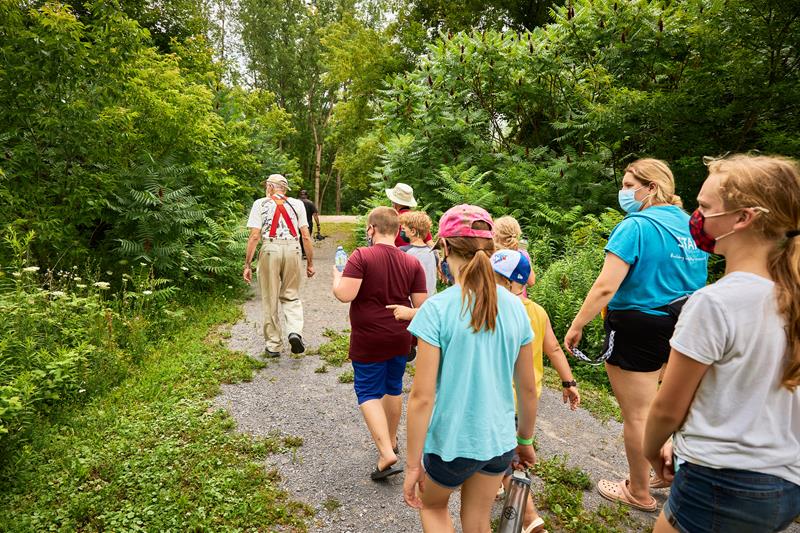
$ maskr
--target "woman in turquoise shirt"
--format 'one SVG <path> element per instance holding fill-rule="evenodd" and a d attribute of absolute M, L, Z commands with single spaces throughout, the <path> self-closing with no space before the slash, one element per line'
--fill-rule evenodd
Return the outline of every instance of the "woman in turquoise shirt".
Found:
<path fill-rule="evenodd" d="M 629 479 L 616 481 L 601 480 L 597 487 L 603 497 L 646 511 L 656 511 L 656 502 L 649 489 L 667 487 L 669 483 L 657 477 L 650 479 L 650 467 L 641 449 L 647 415 L 658 388 L 659 375 L 670 354 L 669 342 L 678 316 L 670 303 L 683 301 L 690 294 L 705 285 L 707 274 L 707 254 L 696 247 L 689 231 L 689 216 L 680 206 L 671 171 L 662 160 L 640 159 L 626 168 L 619 194 L 620 207 L 628 214 L 613 230 L 608 240 L 604 265 L 565 337 L 564 345 L 571 354 L 581 340 L 583 328 L 607 306 L 604 324 L 606 333 L 603 355 L 609 380 L 622 412 L 624 444 L 630 472 Z"/>
<path fill-rule="evenodd" d="M 486 211 L 476 206 L 462 205 L 450 209 L 441 217 L 437 245 L 455 278 L 456 284 L 430 298 L 418 310 L 408 329 L 419 341 L 415 378 L 408 402 L 408 454 L 403 496 L 407 504 L 419 509 L 424 532 L 455 532 L 448 510 L 448 500 L 453 491 L 461 487 L 461 526 L 465 533 L 483 533 L 490 529 L 490 511 L 504 473 L 516 452 L 522 464 L 534 464 L 532 438 L 537 403 L 531 346 L 533 336 L 527 315 L 519 298 L 495 284 L 493 268 L 489 258 L 494 250 L 491 219 Z M 519 430 L 515 427 L 512 379 L 516 384 L 519 400 Z"/>

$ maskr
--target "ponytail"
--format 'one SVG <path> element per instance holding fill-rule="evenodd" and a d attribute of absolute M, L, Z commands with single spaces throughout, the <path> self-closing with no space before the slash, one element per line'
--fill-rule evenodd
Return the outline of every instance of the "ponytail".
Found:
<path fill-rule="evenodd" d="M 793 392 L 800 384 L 800 247 L 799 236 L 787 237 L 783 245 L 772 251 L 769 262 L 769 271 L 776 285 L 776 294 L 779 313 L 783 316 L 786 322 L 787 344 L 787 360 L 783 376 L 782 383 L 787 389 Z"/>
<path fill-rule="evenodd" d="M 470 325 L 475 333 L 484 329 L 494 332 L 497 315 L 497 289 L 495 281 L 495 273 L 490 260 L 491 255 L 495 249 L 495 242 L 489 238 L 467 237 L 447 237 L 446 242 L 448 253 L 462 258 L 468 262 L 459 269 L 459 279 L 462 290 L 462 314 L 471 310 Z M 480 230 L 488 230 L 492 228 L 483 221 L 478 221 L 473 224 L 473 229 Z"/>
<path fill-rule="evenodd" d="M 472 309 L 470 324 L 474 332 L 478 332 L 485 328 L 490 331 L 494 330 L 496 324 L 497 310 L 497 291 L 494 272 L 489 256 L 494 248 L 492 245 L 492 251 L 484 248 L 477 250 L 469 262 L 461 268 L 460 277 L 462 288 L 462 307 Z"/>

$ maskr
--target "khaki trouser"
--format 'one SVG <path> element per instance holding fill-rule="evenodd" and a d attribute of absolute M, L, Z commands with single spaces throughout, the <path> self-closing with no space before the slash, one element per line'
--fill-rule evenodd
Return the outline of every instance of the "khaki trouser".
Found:
<path fill-rule="evenodd" d="M 302 266 L 299 241 L 295 240 L 266 238 L 262 243 L 259 257 L 257 274 L 261 292 L 264 320 L 263 330 L 267 349 L 276 352 L 282 351 L 283 337 L 281 329 L 279 301 L 288 334 L 296 333 L 302 336 L 303 322 L 303 309 L 299 294 Z"/>

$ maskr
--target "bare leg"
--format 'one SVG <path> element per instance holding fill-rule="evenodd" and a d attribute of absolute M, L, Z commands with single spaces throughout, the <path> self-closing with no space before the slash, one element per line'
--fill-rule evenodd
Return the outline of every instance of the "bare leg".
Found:
<path fill-rule="evenodd" d="M 668 521 L 662 511 L 659 515 L 654 528 L 653 533 L 677 533 L 677 531 Z"/>
<path fill-rule="evenodd" d="M 425 489 L 420 495 L 423 505 L 423 509 L 419 511 L 424 533 L 442 533 L 455 532 L 452 519 L 449 513 L 448 506 L 449 498 L 454 490 L 440 486 L 430 479 L 426 473 L 424 485 Z M 495 486 L 495 492 L 498 486 Z"/>
<path fill-rule="evenodd" d="M 378 469 L 384 470 L 397 462 L 397 457 L 392 448 L 386 414 L 384 410 L 382 400 L 374 399 L 363 403 L 359 406 L 365 421 L 374 441 L 379 454 L 378 463 Z"/>
<path fill-rule="evenodd" d="M 495 496 L 502 481 L 502 475 L 493 475 L 477 473 L 468 478 L 462 487 L 461 502 L 461 517 L 462 529 L 464 533 L 486 533 L 490 531 L 490 515 Z"/>
<path fill-rule="evenodd" d="M 402 396 L 385 395 L 381 400 L 386 417 L 390 441 L 392 448 L 397 447 L 398 443 L 397 436 L 397 432 L 400 420 L 402 409 Z"/>
<path fill-rule="evenodd" d="M 657 392 L 659 371 L 649 372 L 635 372 L 623 370 L 617 366 L 605 364 L 607 372 L 615 396 L 619 403 L 623 419 L 623 433 L 625 449 L 630 471 L 630 483 L 629 488 L 631 495 L 639 502 L 645 504 L 652 502 L 649 485 L 650 471 L 650 466 L 643 454 L 642 445 L 646 420 L 652 402 Z"/>

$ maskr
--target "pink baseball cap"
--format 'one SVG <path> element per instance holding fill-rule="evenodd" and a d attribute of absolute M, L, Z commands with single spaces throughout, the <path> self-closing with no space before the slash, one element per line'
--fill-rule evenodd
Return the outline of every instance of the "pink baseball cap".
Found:
<path fill-rule="evenodd" d="M 443 214 L 440 220 L 438 230 L 437 240 L 442 237 L 473 237 L 491 239 L 493 238 L 493 222 L 491 217 L 487 211 L 477 206 L 466 204 L 461 204 L 451 208 Z M 490 228 L 489 230 L 477 229 L 473 228 L 474 222 L 482 221 L 488 224 Z"/>

